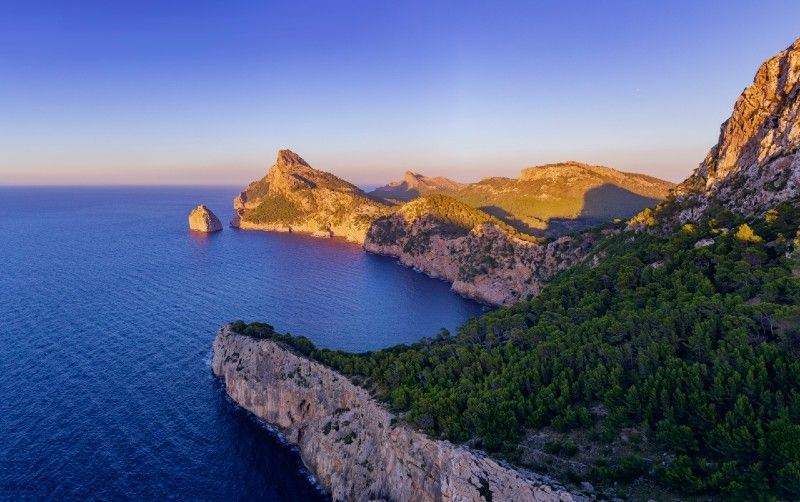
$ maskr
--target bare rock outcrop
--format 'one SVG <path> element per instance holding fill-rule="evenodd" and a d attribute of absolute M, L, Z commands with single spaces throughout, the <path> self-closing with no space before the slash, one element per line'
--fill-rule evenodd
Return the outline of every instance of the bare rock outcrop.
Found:
<path fill-rule="evenodd" d="M 731 117 L 722 124 L 718 142 L 690 177 L 676 187 L 672 197 L 658 207 L 654 214 L 639 215 L 634 221 L 634 225 L 659 224 L 667 227 L 700 219 L 713 204 L 756 217 L 780 203 L 796 199 L 800 193 L 800 38 L 790 47 L 764 62 L 757 71 L 752 85 L 745 89 L 735 103 Z"/>
<path fill-rule="evenodd" d="M 583 500 L 582 495 L 571 493 L 549 478 L 502 464 L 476 451 L 431 438 L 404 425 L 364 390 L 333 370 L 294 353 L 276 342 L 237 334 L 224 326 L 215 338 L 212 365 L 214 373 L 224 381 L 227 394 L 241 406 L 281 430 L 289 442 L 298 445 L 303 462 L 336 501 L 361 501 L 376 500 L 399 501 L 562 501 Z"/>
<path fill-rule="evenodd" d="M 222 230 L 222 225 L 220 221 L 214 213 L 204 205 L 201 204 L 194 208 L 191 212 L 188 218 L 190 230 L 200 232 L 208 233 Z"/>

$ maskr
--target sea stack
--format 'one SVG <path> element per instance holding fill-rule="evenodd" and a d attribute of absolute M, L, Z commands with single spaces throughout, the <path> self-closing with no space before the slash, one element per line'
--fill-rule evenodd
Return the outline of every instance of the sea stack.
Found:
<path fill-rule="evenodd" d="M 214 232 L 222 230 L 222 226 L 220 221 L 215 214 L 204 205 L 201 204 L 193 209 L 188 218 L 190 230 L 207 233 Z"/>

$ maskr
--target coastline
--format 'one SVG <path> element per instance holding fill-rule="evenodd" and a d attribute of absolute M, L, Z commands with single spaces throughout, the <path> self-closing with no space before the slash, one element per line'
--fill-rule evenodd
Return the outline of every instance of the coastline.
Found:
<path fill-rule="evenodd" d="M 234 333 L 225 325 L 214 339 L 212 370 L 224 383 L 227 394 L 240 406 L 278 429 L 289 443 L 297 446 L 304 464 L 319 484 L 329 491 L 334 500 L 505 500 L 574 501 L 584 500 L 583 496 L 569 492 L 550 478 L 498 462 L 480 452 L 429 437 L 398 422 L 397 418 L 363 389 L 331 369 L 297 354 L 274 341 Z"/>

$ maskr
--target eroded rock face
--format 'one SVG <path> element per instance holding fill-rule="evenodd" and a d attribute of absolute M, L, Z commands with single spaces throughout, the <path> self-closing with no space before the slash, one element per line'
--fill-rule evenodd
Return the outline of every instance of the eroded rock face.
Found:
<path fill-rule="evenodd" d="M 744 90 L 736 102 L 731 117 L 722 124 L 718 142 L 691 176 L 675 188 L 675 200 L 663 205 L 658 212 L 665 223 L 683 223 L 699 219 L 714 200 L 726 208 L 751 215 L 760 215 L 780 203 L 800 196 L 800 57 L 800 38 L 789 47 L 763 63 L 756 73 L 753 84 Z"/>
<path fill-rule="evenodd" d="M 290 442 L 299 446 L 303 461 L 319 482 L 329 490 L 335 501 L 389 500 L 394 501 L 481 501 L 489 500 L 500 501 L 561 501 L 584 500 L 581 495 L 571 493 L 547 477 L 503 465 L 478 452 L 433 439 L 396 422 L 396 418 L 364 390 L 333 370 L 295 354 L 273 341 L 257 339 L 234 333 L 226 327 L 220 330 L 215 340 L 212 366 L 215 374 L 224 380 L 227 394 L 242 407 L 279 428 Z"/>
<path fill-rule="evenodd" d="M 222 230 L 222 225 L 220 221 L 214 213 L 204 205 L 199 205 L 193 209 L 188 218 L 190 230 L 207 233 L 214 232 Z"/>
<path fill-rule="evenodd" d="M 252 183 L 233 200 L 237 214 L 231 222 L 232 226 L 247 229 L 304 233 L 321 237 L 343 237 L 353 242 L 362 243 L 371 222 L 388 211 L 387 206 L 369 198 L 357 187 L 327 172 L 316 170 L 297 154 L 289 150 L 280 150 L 275 163 L 261 180 Z"/>
<path fill-rule="evenodd" d="M 548 243 L 520 239 L 495 224 L 487 223 L 476 227 L 465 233 L 452 233 L 446 224 L 430 214 L 409 222 L 401 212 L 374 222 L 363 245 L 367 251 L 398 258 L 401 263 L 431 276 L 451 282 L 453 290 L 461 295 L 493 305 L 509 305 L 525 299 L 530 295 L 536 296 L 555 274 L 580 262 L 588 255 L 599 238 L 598 234 L 587 232 L 571 236 L 564 236 Z"/>

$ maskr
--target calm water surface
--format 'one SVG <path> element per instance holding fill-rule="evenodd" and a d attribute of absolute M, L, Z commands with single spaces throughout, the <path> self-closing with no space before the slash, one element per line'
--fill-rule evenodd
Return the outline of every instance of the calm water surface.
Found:
<path fill-rule="evenodd" d="M 264 320 L 285 331 L 307 336 L 320 346 L 358 351 L 375 349 L 435 334 L 442 327 L 453 328 L 483 308 L 451 293 L 447 285 L 402 267 L 390 259 L 366 254 L 358 247 L 338 241 L 228 229 L 210 236 L 191 235 L 187 229 L 187 214 L 196 203 L 205 203 L 226 223 L 236 187 L 125 188 L 0 188 L 0 482 L 0 499 L 87 499 L 121 500 L 142 498 L 308 500 L 323 498 L 308 478 L 296 453 L 228 400 L 210 370 L 210 346 L 217 327 L 231 319 Z"/>

